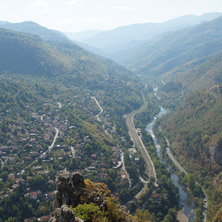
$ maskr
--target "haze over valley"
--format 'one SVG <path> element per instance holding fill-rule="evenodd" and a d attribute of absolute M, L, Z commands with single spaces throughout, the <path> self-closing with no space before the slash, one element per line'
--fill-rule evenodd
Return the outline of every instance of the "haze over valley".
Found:
<path fill-rule="evenodd" d="M 71 0 L 66 2 L 38 0 L 26 4 L 23 10 L 17 2 L 15 4 L 21 12 L 14 11 L 14 17 L 2 13 L 0 24 L 0 222 L 57 221 L 90 221 L 169 222 L 222 222 L 222 34 L 222 12 L 222 5 L 207 1 L 197 10 L 196 3 L 192 6 L 184 2 L 166 5 L 162 2 L 166 12 L 156 3 L 140 2 L 133 1 L 123 5 L 124 1 L 104 4 L 98 0 L 92 6 L 92 2 Z M 93 11 L 97 17 L 83 18 L 80 14 L 92 16 Z M 10 6 L 6 2 L 2 7 L 6 10 Z"/>

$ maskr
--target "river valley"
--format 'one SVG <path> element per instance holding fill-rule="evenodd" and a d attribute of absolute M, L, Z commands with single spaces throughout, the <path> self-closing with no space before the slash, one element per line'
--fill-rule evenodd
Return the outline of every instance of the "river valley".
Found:
<path fill-rule="evenodd" d="M 159 144 L 153 131 L 153 127 L 157 119 L 166 114 L 167 112 L 162 106 L 158 115 L 154 117 L 153 121 L 147 125 L 146 129 L 148 133 L 152 136 L 157 152 L 158 155 L 162 163 L 164 163 L 167 167 L 169 171 L 171 174 L 171 178 L 172 182 L 179 190 L 179 198 L 180 196 L 179 202 L 180 206 L 182 209 L 179 213 L 179 221 L 183 222 L 188 221 L 186 222 L 191 222 L 193 221 L 195 216 L 194 211 L 194 202 L 192 198 L 189 194 L 179 183 L 179 179 L 175 172 L 172 168 L 163 158 L 160 151 L 161 151 L 161 148 Z"/>

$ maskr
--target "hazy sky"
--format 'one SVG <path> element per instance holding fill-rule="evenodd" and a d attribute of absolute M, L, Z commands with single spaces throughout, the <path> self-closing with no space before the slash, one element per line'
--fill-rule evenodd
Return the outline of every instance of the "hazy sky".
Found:
<path fill-rule="evenodd" d="M 161 22 L 184 15 L 191 14 L 200 15 L 209 12 L 222 12 L 222 0 L 0 0 L 0 20 L 3 21 L 17 22 L 26 21 L 34 21 L 48 28 L 56 29 L 62 31 L 78 32 L 79 31 L 93 29 L 111 29 L 122 25 L 138 23 L 153 22 Z"/>

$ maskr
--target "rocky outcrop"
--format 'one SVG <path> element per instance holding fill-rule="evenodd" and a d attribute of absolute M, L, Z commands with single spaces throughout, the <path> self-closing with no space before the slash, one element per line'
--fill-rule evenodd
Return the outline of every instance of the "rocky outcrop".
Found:
<path fill-rule="evenodd" d="M 57 176 L 56 181 L 56 190 L 54 204 L 54 210 L 52 218 L 51 217 L 50 222 L 77 222 L 77 221 L 81 222 L 82 220 L 78 218 L 75 217 L 74 213 L 68 206 L 72 205 L 73 206 L 77 206 L 80 202 L 80 197 L 83 192 L 85 185 L 83 176 L 79 173 L 75 173 L 71 174 L 67 171 L 63 171 Z"/>
<path fill-rule="evenodd" d="M 85 187 L 84 180 L 83 176 L 79 173 L 78 172 L 76 173 L 71 174 L 69 173 L 70 172 L 64 171 L 57 176 L 56 181 L 56 191 L 55 195 L 54 208 L 58 208 L 62 206 L 62 205 L 66 205 L 70 206 L 70 205 L 74 206 L 78 205 L 80 201 L 79 199 Z"/>
<path fill-rule="evenodd" d="M 66 205 L 62 205 L 61 208 L 56 208 L 54 214 L 54 218 L 53 216 L 50 220 L 50 222 L 75 222 L 75 216 L 73 211 Z"/>
<path fill-rule="evenodd" d="M 50 220 L 50 222 L 82 222 L 84 221 L 76 217 L 74 213 L 69 207 L 75 208 L 79 205 L 83 205 L 93 203 L 94 205 L 99 207 L 100 215 L 92 221 L 102 222 L 103 221 L 111 221 L 113 222 L 118 221 L 135 222 L 136 220 L 123 209 L 119 203 L 118 199 L 112 196 L 110 191 L 105 183 L 94 183 L 87 179 L 85 181 L 83 177 L 79 172 L 70 174 L 68 171 L 63 171 L 57 176 L 56 181 L 56 191 L 54 203 L 54 211 Z"/>

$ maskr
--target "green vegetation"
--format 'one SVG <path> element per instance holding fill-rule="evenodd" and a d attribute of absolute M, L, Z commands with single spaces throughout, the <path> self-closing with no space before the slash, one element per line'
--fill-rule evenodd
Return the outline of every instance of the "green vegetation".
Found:
<path fill-rule="evenodd" d="M 101 183 L 94 183 L 88 179 L 84 181 L 86 186 L 84 189 L 83 187 L 79 188 L 81 190 L 80 195 L 80 203 L 79 203 L 75 206 L 71 206 L 71 208 L 75 213 L 76 216 L 79 217 L 85 221 L 100 222 L 105 222 L 103 221 L 109 222 L 134 221 L 132 216 L 127 213 L 119 203 L 118 199 L 112 196 L 110 191 L 105 184 Z M 101 200 L 102 201 L 102 205 L 104 206 L 101 206 Z"/>
<path fill-rule="evenodd" d="M 166 168 L 166 166 L 162 163 L 161 162 L 156 152 L 156 148 L 155 147 L 151 136 L 147 134 L 147 133 L 144 129 L 143 133 L 142 131 L 144 144 L 146 146 L 155 166 L 158 180 L 157 179 L 158 186 L 155 190 L 151 196 L 151 199 L 147 200 L 146 207 L 149 211 L 150 212 L 156 216 L 157 220 L 157 221 L 165 219 L 166 214 L 171 214 L 171 210 L 176 209 L 178 208 L 179 200 L 179 195 L 178 190 L 172 183 L 170 178 L 170 174 Z M 173 221 L 176 219 L 172 220 Z"/>
<path fill-rule="evenodd" d="M 130 76 L 131 73 L 122 67 L 106 59 L 97 57 L 83 50 L 70 42 L 45 42 L 38 37 L 1 29 L 0 36 L 1 59 L 2 65 L 0 87 L 0 137 L 1 141 L 0 148 L 0 174 L 1 178 L 0 185 L 1 190 L 0 205 L 1 218 L 4 222 L 8 220 L 22 221 L 26 218 L 45 216 L 52 211 L 53 190 L 55 189 L 55 176 L 58 171 L 66 169 L 72 171 L 80 170 L 86 177 L 99 182 L 106 182 L 113 193 L 119 194 L 124 188 L 128 193 L 129 184 L 128 180 L 121 177 L 120 168 L 114 168 L 120 159 L 120 150 L 124 150 L 126 157 L 126 166 L 134 185 L 136 181 L 134 174 L 138 166 L 131 165 L 132 161 L 127 158 L 127 149 L 130 145 L 129 137 L 123 115 L 139 107 L 142 101 L 139 92 L 142 86 L 136 78 Z M 12 198 L 15 195 L 19 196 L 23 204 L 18 204 L 14 210 L 9 211 L 5 203 L 14 205 Z M 104 111 L 100 117 L 101 123 L 95 117 L 99 112 L 98 106 L 92 98 L 97 98 Z M 59 132 L 53 148 L 49 149 L 56 134 L 56 128 Z M 134 193 L 141 188 L 139 183 Z M 12 218 L 16 214 L 21 215 L 16 218 Z M 115 218 L 122 216 L 111 215 Z M 25 205 L 31 206 L 26 209 Z"/>
<path fill-rule="evenodd" d="M 164 133 L 169 139 L 175 155 L 188 172 L 193 172 L 185 177 L 184 182 L 196 197 L 202 198 L 202 194 L 200 186 L 194 183 L 196 180 L 203 186 L 208 196 L 208 217 L 211 221 L 221 206 L 220 196 L 221 188 L 220 174 L 221 168 L 221 163 L 218 157 L 221 155 L 220 150 L 221 130 L 220 123 L 222 120 L 221 111 L 222 107 L 221 100 L 221 85 L 217 85 L 207 90 L 205 90 L 191 94 L 185 101 L 182 107 L 176 112 L 164 118 L 161 122 L 161 127 Z M 194 201 L 201 207 L 203 204 L 198 200 Z"/>
<path fill-rule="evenodd" d="M 178 191 L 171 182 L 169 173 L 157 155 L 153 140 L 145 130 L 145 125 L 160 111 L 156 101 L 150 94 L 152 90 L 150 85 L 143 92 L 148 101 L 148 109 L 135 116 L 135 127 L 141 129 L 141 135 L 155 166 L 158 180 L 158 187 L 153 186 L 155 182 L 151 180 L 146 191 L 139 200 L 132 202 L 133 198 L 142 189 L 142 184 L 139 180 L 140 175 L 146 180 L 144 159 L 139 153 L 134 156 L 128 150 L 133 147 L 123 115 L 140 108 L 142 101 L 141 90 L 145 87 L 131 72 L 107 59 L 98 57 L 82 49 L 59 34 L 53 38 L 52 32 L 28 23 L 19 31 L 39 34 L 42 37 L 0 29 L 0 180 L 0 222 L 21 222 L 26 218 L 46 216 L 52 209 L 53 191 L 55 187 L 55 176 L 59 170 L 79 171 L 92 180 L 99 183 L 95 185 L 87 179 L 86 184 L 91 194 L 105 195 L 107 210 L 103 211 L 94 203 L 88 203 L 85 195 L 81 200 L 81 205 L 72 206 L 75 213 L 86 221 L 123 221 L 131 217 L 123 211 L 117 199 L 110 196 L 110 191 L 120 198 L 120 202 L 127 205 L 131 212 L 135 212 L 135 221 L 153 221 L 175 222 L 178 206 Z M 174 154 L 189 174 L 180 178 L 194 198 L 196 211 L 195 222 L 200 222 L 204 206 L 201 185 L 207 193 L 208 201 L 208 220 L 218 222 L 221 218 L 222 182 L 221 178 L 222 138 L 221 130 L 222 114 L 222 85 L 211 86 L 221 82 L 221 18 L 210 22 L 172 34 L 168 34 L 145 45 L 140 52 L 140 59 L 135 59 L 130 65 L 139 73 L 160 77 L 166 81 L 159 85 L 158 95 L 162 98 L 163 102 L 172 111 L 160 121 L 160 142 L 165 156 L 166 143 L 164 136 L 168 136 Z M 125 169 L 118 165 L 122 157 L 123 152 Z M 207 90 L 193 92 L 184 100 L 189 93 L 201 89 Z M 142 211 L 136 210 L 142 206 L 146 209 Z M 100 111 L 99 105 L 104 110 L 98 115 Z M 55 143 L 51 146 L 53 139 Z"/>
<path fill-rule="evenodd" d="M 144 74 L 144 76 L 151 77 L 165 77 L 168 82 L 169 78 L 176 77 L 181 73 L 195 67 L 212 58 L 217 54 L 221 54 L 221 40 L 221 22 L 222 18 L 220 17 L 216 19 L 190 28 L 171 33 L 166 33 L 159 37 L 138 46 L 133 47 L 129 50 L 124 51 L 120 56 L 126 61 L 122 62 L 129 68 L 140 74 Z"/>
<path fill-rule="evenodd" d="M 147 98 L 148 98 L 148 108 L 143 112 L 135 116 L 135 126 L 141 128 L 142 137 L 145 147 L 146 147 L 153 162 L 156 170 L 158 181 L 157 179 L 158 186 L 157 188 L 153 186 L 153 181 L 150 183 L 146 193 L 139 200 L 134 203 L 129 203 L 128 207 L 132 211 L 137 208 L 141 205 L 145 205 L 145 208 L 150 215 L 154 215 L 152 221 L 169 221 L 170 218 L 172 221 L 176 221 L 176 215 L 178 211 L 174 210 L 178 208 L 179 200 L 179 195 L 178 190 L 172 183 L 170 178 L 170 174 L 166 168 L 166 167 L 160 160 L 156 152 L 156 149 L 152 137 L 148 134 L 146 130 L 146 126 L 148 122 L 152 121 L 153 117 L 159 112 L 159 107 L 157 103 L 150 93 Z"/>
<path fill-rule="evenodd" d="M 75 208 L 71 208 L 74 212 L 76 217 L 78 217 L 82 219 L 86 222 L 94 221 L 97 218 L 103 215 L 102 214 L 102 213 L 99 207 L 93 203 L 88 204 L 84 203 L 86 204 L 80 204 L 76 207 Z"/>

